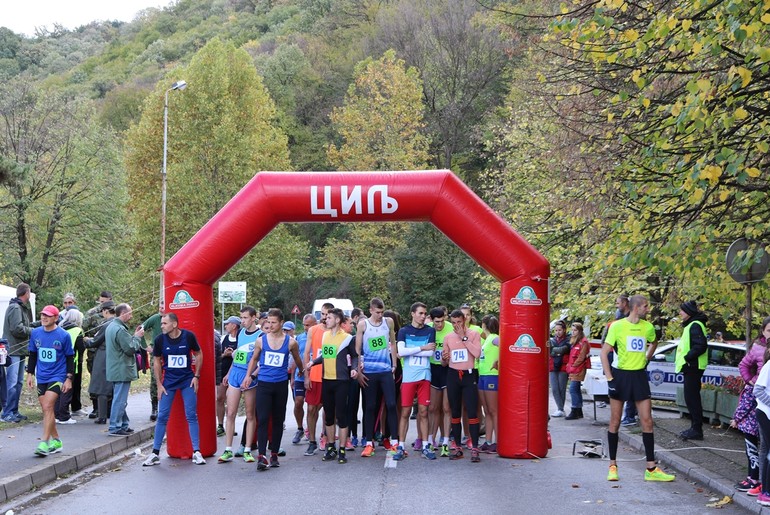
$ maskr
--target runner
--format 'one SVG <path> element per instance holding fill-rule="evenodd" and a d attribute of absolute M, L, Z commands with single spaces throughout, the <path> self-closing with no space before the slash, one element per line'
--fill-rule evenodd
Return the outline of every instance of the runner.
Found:
<path fill-rule="evenodd" d="M 646 368 L 657 348 L 657 339 L 654 326 L 644 319 L 649 309 L 649 303 L 643 295 L 634 295 L 629 299 L 630 311 L 627 317 L 616 321 L 610 325 L 606 338 L 601 350 L 601 358 L 604 374 L 607 379 L 608 393 L 610 399 L 611 411 L 608 432 L 608 441 L 610 464 L 607 479 L 611 481 L 618 481 L 617 461 L 618 433 L 624 401 L 634 402 L 640 417 L 642 436 L 647 462 L 645 481 L 673 481 L 676 477 L 663 471 L 655 464 L 653 423 L 651 409 L 651 396 Z M 608 358 L 609 352 L 614 352 L 614 358 L 611 365 Z"/>
<path fill-rule="evenodd" d="M 166 427 L 176 393 L 180 393 L 183 399 L 185 414 L 188 424 L 189 434 L 193 449 L 192 463 L 202 465 L 206 463 L 200 451 L 199 438 L 199 427 L 197 415 L 197 392 L 199 387 L 200 371 L 203 366 L 203 358 L 201 350 L 194 333 L 180 328 L 177 315 L 173 313 L 163 314 L 161 321 L 161 334 L 153 341 L 153 350 L 155 377 L 158 384 L 159 405 L 157 422 L 155 427 L 153 449 L 148 458 L 144 461 L 143 466 L 154 466 L 160 463 L 159 454 L 161 445 L 166 433 Z"/>
<path fill-rule="evenodd" d="M 443 365 L 441 357 L 443 349 L 443 343 L 445 336 L 453 331 L 451 324 L 446 324 L 447 310 L 443 305 L 431 309 L 430 314 L 433 327 L 436 333 L 436 347 L 430 358 L 431 368 L 431 395 L 429 409 L 429 433 L 428 438 L 429 446 L 436 448 L 438 443 L 437 436 L 439 427 L 441 428 L 442 440 L 440 451 L 440 457 L 449 457 L 450 453 L 449 444 L 451 416 L 446 389 L 447 367 Z"/>
<path fill-rule="evenodd" d="M 436 347 L 435 340 L 435 328 L 424 325 L 427 314 L 427 306 L 420 302 L 414 302 L 410 308 L 412 323 L 401 328 L 397 335 L 398 354 L 403 360 L 403 379 L 401 387 L 401 414 L 399 430 L 399 444 L 393 456 L 394 460 L 399 461 L 407 456 L 404 450 L 413 400 L 416 395 L 418 404 L 418 418 L 417 422 L 418 438 L 415 448 L 422 447 L 421 451 L 424 458 L 431 460 L 436 460 L 435 452 L 429 448 L 428 431 L 428 407 L 431 395 L 430 380 L 431 376 L 430 359 Z"/>
<path fill-rule="evenodd" d="M 494 315 L 485 315 L 482 319 L 482 326 L 488 334 L 483 344 L 479 362 L 479 389 L 480 399 L 486 415 L 486 426 L 485 443 L 479 448 L 483 452 L 493 454 L 497 452 L 496 440 L 498 436 L 498 424 L 497 420 L 498 406 L 499 345 L 499 321 Z"/>
<path fill-rule="evenodd" d="M 311 456 L 315 454 L 318 448 L 316 437 L 316 428 L 322 401 L 322 369 L 319 367 L 315 370 L 305 374 L 305 399 L 308 406 L 307 418 L 309 443 L 304 455 Z M 329 310 L 334 308 L 333 304 L 327 302 L 322 305 L 320 322 L 312 327 L 308 335 L 308 340 L 302 362 L 306 363 L 321 356 L 323 336 L 326 329 L 325 325 Z"/>
<path fill-rule="evenodd" d="M 300 370 L 289 363 L 289 375 L 293 375 L 292 390 L 294 401 L 294 407 L 293 411 L 297 424 L 298 428 L 292 440 L 295 445 L 299 444 L 305 433 L 304 426 L 305 411 L 304 409 L 305 397 L 304 374 L 299 374 Z M 303 323 L 304 331 L 296 337 L 299 347 L 300 355 L 304 357 L 309 329 L 316 324 L 315 317 L 311 314 L 306 314 L 303 318 Z M 288 322 L 284 324 L 284 328 L 291 322 Z"/>
<path fill-rule="evenodd" d="M 261 332 L 257 324 L 257 312 L 255 308 L 247 305 L 240 310 L 241 329 L 238 335 L 238 347 L 233 356 L 233 362 L 227 375 L 223 376 L 223 383 L 228 385 L 226 401 L 227 412 L 226 417 L 226 449 L 218 459 L 219 463 L 231 462 L 234 456 L 232 449 L 232 444 L 235 428 L 235 420 L 242 393 L 245 400 L 246 422 L 246 427 L 244 431 L 245 443 L 236 455 L 243 455 L 244 461 L 250 463 L 255 461 L 251 453 L 251 447 L 256 423 L 255 400 L 255 390 L 256 382 L 246 375 L 248 365 L 252 357 L 255 343 Z"/>
<path fill-rule="evenodd" d="M 41 326 L 32 329 L 28 342 L 29 360 L 27 368 L 27 385 L 31 390 L 37 382 L 38 401 L 43 412 L 43 435 L 34 453 L 39 456 L 45 456 L 62 451 L 63 446 L 56 427 L 54 408 L 60 394 L 71 390 L 74 371 L 74 351 L 70 334 L 57 325 L 59 311 L 54 305 L 48 305 L 40 312 Z"/>
<path fill-rule="evenodd" d="M 363 389 L 364 402 L 363 437 L 365 443 L 361 456 L 370 457 L 374 455 L 374 427 L 380 405 L 377 400 L 380 395 L 383 397 L 391 436 L 397 435 L 397 418 L 394 375 L 397 357 L 395 347 L 389 345 L 389 341 L 395 341 L 395 336 L 392 319 L 383 317 L 384 303 L 379 297 L 370 300 L 370 317 L 360 319 L 357 325 L 356 340 L 356 352 L 360 356 L 358 381 Z"/>
<path fill-rule="evenodd" d="M 237 336 L 240 328 L 241 320 L 235 316 L 231 316 L 224 322 L 224 328 L 226 333 L 222 338 L 220 344 L 221 354 L 220 367 L 217 373 L 216 396 L 216 414 L 218 421 L 217 432 L 217 436 L 224 436 L 226 433 L 224 426 L 225 406 L 226 395 L 228 386 L 221 379 L 228 374 L 233 361 L 233 354 L 237 348 Z"/>
<path fill-rule="evenodd" d="M 269 467 L 276 468 L 280 466 L 278 459 L 288 396 L 288 379 L 287 370 L 290 353 L 299 371 L 303 370 L 297 342 L 288 334 L 283 334 L 283 312 L 277 308 L 272 308 L 267 313 L 267 323 L 263 325 L 264 333 L 255 344 L 253 355 L 249 363 L 244 383 L 248 383 L 248 377 L 254 377 L 253 371 L 258 367 L 256 374 L 257 383 L 256 390 L 256 408 L 258 420 L 258 457 L 257 470 L 264 471 Z M 271 458 L 269 464 L 266 455 L 269 425 L 273 425 L 270 437 Z"/>
<path fill-rule="evenodd" d="M 348 431 L 347 408 L 347 400 L 349 387 L 348 380 L 357 378 L 358 358 L 353 341 L 353 337 L 342 330 L 340 326 L 345 317 L 341 309 L 335 308 L 328 311 L 326 322 L 327 331 L 323 335 L 322 355 L 307 364 L 307 368 L 312 369 L 313 365 L 323 364 L 322 394 L 327 441 L 326 450 L 322 461 L 330 461 L 337 458 L 340 464 L 347 463 L 345 444 Z M 339 428 L 339 438 L 341 443 L 338 454 L 335 441 L 335 427 Z M 337 422 L 335 426 L 335 417 Z"/>
<path fill-rule="evenodd" d="M 480 462 L 478 445 L 479 433 L 478 404 L 478 371 L 474 367 L 475 360 L 480 356 L 481 350 L 480 336 L 478 332 L 467 329 L 465 321 L 465 316 L 461 310 L 455 310 L 449 315 L 454 331 L 444 338 L 444 348 L 442 352 L 442 362 L 449 366 L 447 377 L 447 391 L 452 417 L 451 424 L 455 442 L 460 441 L 461 417 L 463 404 L 467 408 L 472 447 L 471 454 L 471 462 Z M 457 446 L 452 452 L 449 459 L 454 460 L 463 458 L 462 446 Z"/>

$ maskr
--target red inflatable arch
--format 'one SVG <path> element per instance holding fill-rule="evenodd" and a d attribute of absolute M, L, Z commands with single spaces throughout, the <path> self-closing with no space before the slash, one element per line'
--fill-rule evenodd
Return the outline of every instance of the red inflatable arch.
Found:
<path fill-rule="evenodd" d="M 526 458 L 546 455 L 548 447 L 547 420 L 548 380 L 545 344 L 547 339 L 549 314 L 548 293 L 549 264 L 545 258 L 516 232 L 449 170 L 431 171 L 367 172 L 260 172 L 166 263 L 163 272 L 165 298 L 170 300 L 167 309 L 178 314 L 181 327 L 193 330 L 202 344 L 204 359 L 198 404 L 202 453 L 208 457 L 216 453 L 213 337 L 214 323 L 212 286 L 280 222 L 370 222 L 409 221 L 430 222 L 501 283 L 500 320 L 501 347 L 499 389 L 499 455 L 510 458 Z M 168 454 L 177 457 L 189 457 L 192 452 L 181 400 L 176 398 L 168 427 Z"/>

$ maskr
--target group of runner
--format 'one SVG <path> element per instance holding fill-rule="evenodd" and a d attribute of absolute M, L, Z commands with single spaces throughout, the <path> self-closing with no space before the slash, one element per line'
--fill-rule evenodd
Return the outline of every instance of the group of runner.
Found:
<path fill-rule="evenodd" d="M 360 444 L 362 457 L 374 457 L 378 424 L 382 445 L 388 449 L 393 460 L 400 461 L 408 456 L 406 440 L 414 399 L 417 403 L 417 438 L 412 447 L 426 459 L 433 460 L 439 455 L 454 460 L 463 458 L 461 423 L 465 409 L 472 463 L 480 461 L 480 452 L 496 452 L 497 362 L 499 352 L 498 323 L 495 317 L 484 317 L 484 328 L 470 324 L 469 315 L 458 309 L 449 314 L 444 307 L 433 308 L 429 313 L 426 304 L 415 302 L 411 308 L 411 322 L 400 329 L 392 317 L 387 317 L 382 299 L 374 298 L 369 305 L 370 317 L 355 309 L 351 318 L 328 302 L 322 307 L 319 324 L 311 314 L 303 318 L 304 332 L 294 339 L 294 323 L 284 321 L 282 311 L 276 308 L 261 314 L 249 305 L 242 308 L 240 320 L 230 317 L 224 326 L 228 333 L 222 340 L 221 383 L 226 386 L 226 422 L 217 429 L 226 437 L 225 449 L 218 459 L 218 463 L 226 463 L 241 455 L 246 462 L 256 462 L 259 471 L 278 467 L 289 386 L 294 396 L 294 413 L 299 427 L 291 443 L 299 444 L 303 437 L 309 441 L 305 456 L 313 456 L 319 449 L 316 430 L 319 414 L 323 407 L 323 426 L 320 447 L 323 461 L 348 462 L 348 453 Z M 234 453 L 235 420 L 241 396 L 245 398 L 246 419 L 240 448 Z M 482 449 L 479 445 L 480 399 L 487 399 L 487 441 Z M 363 401 L 363 437 L 359 442 L 356 428 L 359 394 Z M 307 430 L 303 427 L 305 419 L 303 400 L 307 407 Z M 256 432 L 257 458 L 252 454 Z M 442 434 L 441 444 L 436 437 L 440 429 Z M 480 381 L 479 369 L 486 371 Z"/>

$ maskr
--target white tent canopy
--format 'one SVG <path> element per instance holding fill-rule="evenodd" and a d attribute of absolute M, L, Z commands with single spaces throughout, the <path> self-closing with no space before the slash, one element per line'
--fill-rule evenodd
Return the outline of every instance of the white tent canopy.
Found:
<path fill-rule="evenodd" d="M 0 285 L 0 336 L 2 336 L 3 327 L 6 311 L 10 300 L 16 297 L 16 288 L 4 285 Z M 30 297 L 30 303 L 32 310 L 34 320 L 36 315 L 35 304 L 35 295 L 33 292 Z"/>

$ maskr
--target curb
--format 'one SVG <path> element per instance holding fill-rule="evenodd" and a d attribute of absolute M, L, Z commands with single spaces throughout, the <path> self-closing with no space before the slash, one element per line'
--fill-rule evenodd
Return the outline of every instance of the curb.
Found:
<path fill-rule="evenodd" d="M 154 437 L 154 425 L 145 427 L 128 436 L 117 438 L 111 438 L 105 443 L 88 448 L 76 450 L 71 454 L 63 454 L 56 458 L 46 457 L 45 462 L 27 469 L 23 471 L 1 479 L 0 488 L 0 503 L 6 502 L 26 493 L 50 483 L 63 476 L 78 472 L 121 453 L 130 447 L 137 446 Z"/>
<path fill-rule="evenodd" d="M 719 476 L 715 477 L 710 472 L 699 466 L 666 449 L 656 445 L 656 456 L 659 461 L 671 467 L 691 480 L 699 483 L 711 490 L 723 496 L 730 496 L 733 503 L 750 512 L 763 515 L 770 515 L 770 510 L 757 503 L 756 498 L 750 497 L 741 492 L 736 491 L 732 484 L 725 478 Z M 619 434 L 620 441 L 644 455 L 644 445 L 640 436 L 621 430 Z"/>

